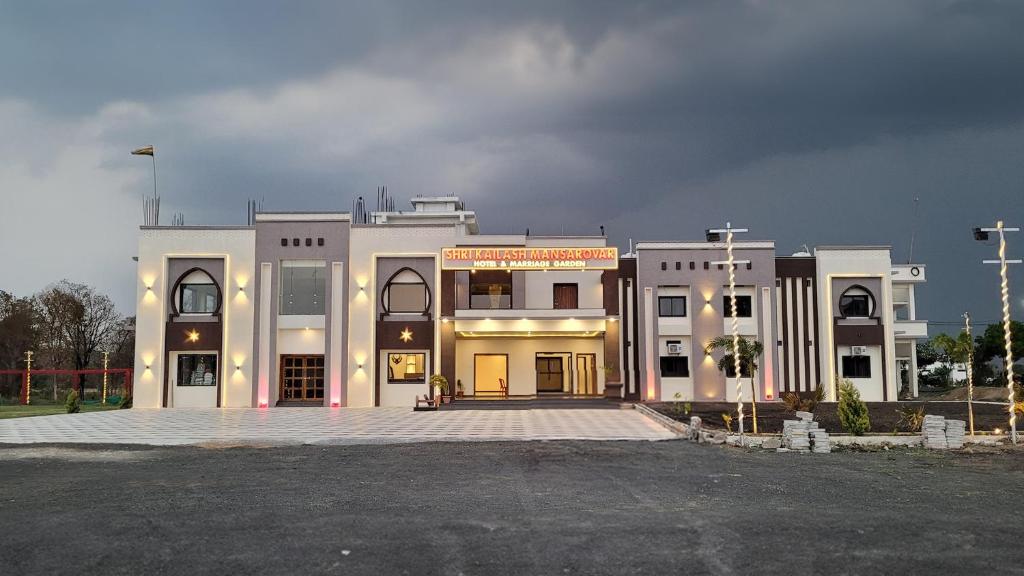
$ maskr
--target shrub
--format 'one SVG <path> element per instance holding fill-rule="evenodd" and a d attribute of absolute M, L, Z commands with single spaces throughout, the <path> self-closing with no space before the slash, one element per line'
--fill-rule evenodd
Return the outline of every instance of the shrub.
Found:
<path fill-rule="evenodd" d="M 447 395 L 449 388 L 449 384 L 445 376 L 440 374 L 436 374 L 431 377 L 429 382 L 431 387 L 438 387 L 443 395 Z"/>
<path fill-rule="evenodd" d="M 860 396 L 859 392 L 851 381 L 843 379 L 839 386 L 839 400 L 837 408 L 838 417 L 842 428 L 849 433 L 859 436 L 870 430 L 870 421 L 867 406 Z"/>
<path fill-rule="evenodd" d="M 121 398 L 118 404 L 118 409 L 128 409 L 132 408 L 132 404 L 133 400 L 131 394 L 127 394 Z"/>
<path fill-rule="evenodd" d="M 907 432 L 919 432 L 923 424 L 923 420 L 925 415 L 925 411 L 923 407 L 915 408 L 911 407 L 896 410 L 899 417 L 896 425 L 897 429 L 902 428 Z"/>
<path fill-rule="evenodd" d="M 824 388 L 819 384 L 813 393 L 786 392 L 781 398 L 788 412 L 804 411 L 813 413 L 817 406 L 824 399 Z"/>
<path fill-rule="evenodd" d="M 73 389 L 68 392 L 64 404 L 67 413 L 78 413 L 81 409 L 81 402 L 79 394 L 77 390 Z"/>
<path fill-rule="evenodd" d="M 722 413 L 722 418 L 728 432 L 732 433 L 732 426 L 733 416 L 728 413 Z"/>

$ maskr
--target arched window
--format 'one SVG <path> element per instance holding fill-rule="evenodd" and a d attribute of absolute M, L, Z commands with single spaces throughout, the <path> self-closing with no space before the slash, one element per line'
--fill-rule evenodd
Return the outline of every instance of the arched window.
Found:
<path fill-rule="evenodd" d="M 178 314 L 200 314 L 211 315 L 217 313 L 220 308 L 220 288 L 209 274 L 201 269 L 196 268 L 188 271 L 179 278 L 176 284 L 174 299 Z"/>
<path fill-rule="evenodd" d="M 840 297 L 839 302 L 839 311 L 843 318 L 870 318 L 874 311 L 874 299 L 870 291 L 860 285 L 855 285 L 844 291 Z"/>
<path fill-rule="evenodd" d="M 397 272 L 389 279 L 382 292 L 382 305 L 385 314 L 411 314 L 424 315 L 428 314 L 430 303 L 430 294 L 425 281 L 418 273 L 409 268 L 403 268 Z"/>

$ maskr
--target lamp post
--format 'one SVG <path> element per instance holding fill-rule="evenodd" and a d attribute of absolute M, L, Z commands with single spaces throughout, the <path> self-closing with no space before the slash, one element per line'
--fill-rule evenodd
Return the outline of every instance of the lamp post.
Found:
<path fill-rule="evenodd" d="M 971 336 L 971 326 L 969 313 L 965 312 L 963 316 L 965 320 L 965 331 L 967 335 L 969 345 L 967 353 L 967 358 L 966 371 L 968 391 L 967 399 L 968 403 L 970 433 L 972 437 L 975 435 L 974 425 L 973 402 L 973 340 Z"/>
<path fill-rule="evenodd" d="M 1018 232 L 1021 228 L 1004 226 L 1004 221 L 998 220 L 994 228 L 974 228 L 975 239 L 981 241 L 987 240 L 991 231 L 999 234 L 998 260 L 983 260 L 983 264 L 1000 264 L 1001 298 L 1003 317 L 1005 352 L 1005 363 L 1007 383 L 1009 422 L 1012 442 L 1016 444 L 1018 440 L 1017 434 L 1015 409 L 1011 323 L 1007 269 L 1009 264 L 1020 264 L 1022 259 L 1006 259 L 1005 232 Z"/>
<path fill-rule="evenodd" d="M 108 366 L 109 352 L 104 350 L 103 355 L 103 372 L 102 395 L 102 404 L 105 405 L 107 404 L 108 389 Z"/>
<path fill-rule="evenodd" d="M 27 350 L 26 355 L 26 374 L 25 378 L 26 388 L 26 399 L 25 404 L 30 406 L 31 402 L 31 378 L 32 358 L 33 352 Z"/>
<path fill-rule="evenodd" d="M 737 301 L 736 296 L 735 267 L 738 264 L 747 264 L 749 260 L 735 260 L 733 249 L 733 238 L 735 233 L 746 233 L 749 229 L 741 228 L 733 228 L 728 221 L 724 229 L 710 229 L 706 231 L 707 239 L 711 241 L 717 241 L 721 234 L 725 233 L 725 238 L 727 254 L 727 261 L 711 262 L 716 265 L 727 264 L 729 273 L 729 284 L 731 303 L 730 311 L 731 317 L 731 327 L 733 346 L 734 373 L 736 382 L 738 427 L 740 438 L 740 445 L 744 445 L 744 407 L 742 397 L 742 384 Z"/>

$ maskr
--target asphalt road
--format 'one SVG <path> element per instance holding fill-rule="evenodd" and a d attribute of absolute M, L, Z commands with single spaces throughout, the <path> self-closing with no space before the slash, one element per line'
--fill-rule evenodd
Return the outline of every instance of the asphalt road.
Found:
<path fill-rule="evenodd" d="M 849 453 L 818 455 L 753 453 L 676 441 L 652 443 L 551 442 L 547 443 L 479 443 L 262 448 L 0 448 L 0 574 L 604 574 L 1008 574 L 1024 572 L 1024 551 L 1019 522 L 1024 488 L 1024 459 L 1021 454 Z"/>

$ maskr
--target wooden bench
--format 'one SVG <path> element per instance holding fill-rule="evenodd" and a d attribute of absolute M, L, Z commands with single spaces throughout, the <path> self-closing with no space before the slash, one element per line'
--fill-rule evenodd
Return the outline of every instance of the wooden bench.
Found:
<path fill-rule="evenodd" d="M 434 411 L 438 409 L 438 399 L 432 399 L 425 393 L 422 397 L 418 396 L 416 398 L 416 404 L 414 407 L 414 411 Z"/>

